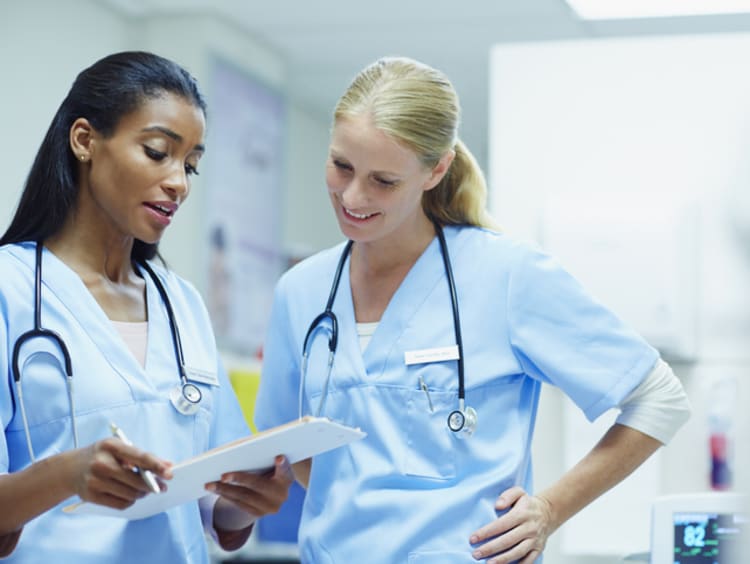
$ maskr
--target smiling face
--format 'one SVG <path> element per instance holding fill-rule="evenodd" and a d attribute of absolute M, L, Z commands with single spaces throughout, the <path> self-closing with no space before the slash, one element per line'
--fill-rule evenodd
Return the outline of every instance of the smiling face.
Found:
<path fill-rule="evenodd" d="M 202 143 L 205 126 L 203 111 L 182 97 L 165 93 L 156 97 L 148 98 L 134 111 L 122 117 L 112 135 L 108 137 L 101 135 L 84 119 L 77 120 L 71 129 L 71 146 L 76 156 L 83 157 L 75 217 L 77 225 L 85 226 L 89 233 L 106 240 L 113 238 L 138 239 L 148 243 L 157 243 L 180 205 L 189 196 L 190 176 L 197 172 L 198 163 L 203 153 Z"/>
<path fill-rule="evenodd" d="M 400 144 L 374 126 L 367 115 L 338 119 L 334 125 L 326 171 L 328 190 L 341 230 L 347 238 L 364 243 L 385 240 L 397 240 L 410 236 L 430 225 L 421 205 L 422 194 L 438 183 L 445 171 L 425 168 L 414 152 Z"/>

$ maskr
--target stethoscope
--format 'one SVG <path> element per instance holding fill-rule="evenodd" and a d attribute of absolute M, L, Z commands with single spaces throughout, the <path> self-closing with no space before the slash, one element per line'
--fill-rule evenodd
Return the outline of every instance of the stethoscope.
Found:
<path fill-rule="evenodd" d="M 68 348 L 60 335 L 52 330 L 43 328 L 41 321 L 41 301 L 42 257 L 43 245 L 37 241 L 35 257 L 35 283 L 34 328 L 20 335 L 14 344 L 12 356 L 12 368 L 27 445 L 31 461 L 35 461 L 23 395 L 23 387 L 21 383 L 21 371 L 19 367 L 19 354 L 22 345 L 37 337 L 47 338 L 53 341 L 61 351 L 64 362 L 66 386 L 73 433 L 74 447 L 78 449 L 78 440 L 73 389 L 72 364 Z M 173 310 L 165 288 L 151 267 L 144 261 L 138 264 L 150 275 L 166 308 L 175 354 L 180 376 L 180 384 L 171 391 L 170 400 L 179 413 L 186 415 L 196 414 L 203 395 L 199 388 L 188 381 L 179 331 L 175 319 Z"/>
<path fill-rule="evenodd" d="M 477 427 L 477 413 L 473 408 L 465 405 L 464 370 L 464 359 L 457 296 L 454 279 L 447 246 L 442 228 L 439 224 L 434 223 L 439 243 L 450 294 L 455 338 L 458 351 L 458 408 L 450 413 L 447 419 L 448 428 L 460 437 L 471 435 Z M 320 416 L 323 412 L 328 392 L 338 339 L 338 320 L 332 309 L 346 260 L 351 251 L 353 241 L 349 240 L 345 246 L 338 262 L 325 310 L 316 317 L 310 325 L 303 341 L 299 398 L 299 412 L 301 417 L 302 412 L 303 396 L 309 352 L 308 344 L 326 319 L 330 323 L 328 347 L 327 373 L 316 416 Z"/>

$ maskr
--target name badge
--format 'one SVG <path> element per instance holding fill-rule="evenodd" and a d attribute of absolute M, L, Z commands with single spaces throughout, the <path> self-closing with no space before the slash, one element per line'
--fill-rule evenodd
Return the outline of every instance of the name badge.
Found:
<path fill-rule="evenodd" d="M 186 375 L 188 380 L 205 384 L 214 386 L 218 386 L 219 382 L 217 374 L 213 371 L 203 370 L 191 367 L 185 366 Z"/>
<path fill-rule="evenodd" d="M 405 351 L 405 364 L 408 365 L 455 360 L 459 359 L 458 345 L 442 347 L 409 351 Z"/>

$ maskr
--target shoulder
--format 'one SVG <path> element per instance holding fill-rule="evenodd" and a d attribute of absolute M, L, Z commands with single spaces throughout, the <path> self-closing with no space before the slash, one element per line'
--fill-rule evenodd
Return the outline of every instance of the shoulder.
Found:
<path fill-rule="evenodd" d="M 0 265 L 3 269 L 4 274 L 6 267 L 10 269 L 17 268 L 23 265 L 33 268 L 35 244 L 32 242 L 24 242 L 22 243 L 13 243 L 0 246 Z"/>
<path fill-rule="evenodd" d="M 539 257 L 547 256 L 535 242 L 520 239 L 503 232 L 481 227 L 471 226 L 449 226 L 444 229 L 454 262 L 459 261 L 472 262 L 476 264 L 481 263 L 483 267 L 490 268 L 494 266 L 506 270 L 513 270 L 526 261 L 532 261 Z"/>
<path fill-rule="evenodd" d="M 174 309 L 182 311 L 188 310 L 202 319 L 208 319 L 206 308 L 200 293 L 193 284 L 170 269 L 158 260 L 151 260 L 147 262 L 164 288 Z M 145 273 L 146 280 L 150 282 L 150 277 Z"/>
<path fill-rule="evenodd" d="M 168 292 L 174 292 L 191 296 L 200 297 L 199 293 L 192 283 L 182 277 L 158 260 L 149 260 L 148 264 Z"/>
<path fill-rule="evenodd" d="M 0 279 L 0 292 L 9 292 L 16 288 L 20 287 L 26 289 L 33 280 L 34 270 L 34 243 L 17 243 L 0 246 L 0 272 L 2 272 Z"/>

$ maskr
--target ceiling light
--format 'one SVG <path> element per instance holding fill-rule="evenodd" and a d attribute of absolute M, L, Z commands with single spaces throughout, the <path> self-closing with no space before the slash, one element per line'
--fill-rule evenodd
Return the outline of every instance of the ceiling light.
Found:
<path fill-rule="evenodd" d="M 568 3 L 579 16 L 584 19 L 611 19 L 644 18 L 726 14 L 750 12 L 750 0 L 567 0 Z"/>

